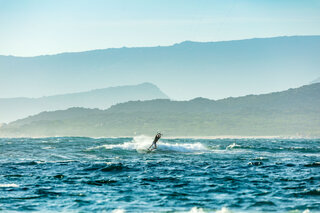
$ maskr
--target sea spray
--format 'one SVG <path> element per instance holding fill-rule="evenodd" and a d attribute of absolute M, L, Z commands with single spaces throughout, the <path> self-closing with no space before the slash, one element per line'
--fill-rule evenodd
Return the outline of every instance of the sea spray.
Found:
<path fill-rule="evenodd" d="M 88 148 L 91 149 L 101 149 L 99 148 L 112 149 L 133 150 L 135 150 L 140 153 L 145 153 L 151 145 L 153 141 L 153 138 L 148 136 L 142 135 L 134 137 L 131 141 L 128 141 L 121 144 L 107 144 L 100 146 Z M 184 152 L 195 152 L 208 151 L 208 150 L 205 145 L 201 144 L 200 142 L 186 143 L 180 143 L 164 142 L 166 141 L 160 139 L 157 144 L 157 150 L 162 151 Z"/>

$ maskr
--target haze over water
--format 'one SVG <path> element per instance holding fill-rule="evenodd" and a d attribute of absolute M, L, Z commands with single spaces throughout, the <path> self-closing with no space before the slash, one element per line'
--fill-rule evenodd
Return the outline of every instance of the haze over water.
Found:
<path fill-rule="evenodd" d="M 0 211 L 73 211 L 77 212 L 100 211 L 151 212 L 186 212 L 190 211 L 197 212 L 268 212 L 272 211 L 283 212 L 301 212 L 305 211 L 320 212 L 319 198 L 320 194 L 320 140 L 294 139 L 173 139 L 161 139 L 158 144 L 158 150 L 147 153 L 146 148 L 151 144 L 152 138 L 143 136 L 132 138 L 49 138 L 33 139 L 29 138 L 13 139 L 0 138 Z"/>

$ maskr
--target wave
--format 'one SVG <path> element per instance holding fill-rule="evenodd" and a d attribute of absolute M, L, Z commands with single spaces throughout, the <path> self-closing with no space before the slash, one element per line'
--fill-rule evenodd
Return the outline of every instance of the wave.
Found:
<path fill-rule="evenodd" d="M 255 144 L 251 142 L 247 143 L 243 143 L 243 141 L 239 144 L 234 142 L 234 143 L 225 146 L 226 151 L 227 150 L 234 150 L 238 149 L 245 150 L 264 151 L 273 152 L 287 152 L 306 153 L 310 154 L 315 152 L 316 156 L 320 151 L 320 147 L 319 146 L 307 144 L 305 147 L 299 146 L 293 146 L 289 144 L 273 144 L 267 143 L 261 144 L 263 143 L 257 143 Z"/>
<path fill-rule="evenodd" d="M 234 143 L 229 145 L 225 148 L 228 149 L 239 148 L 242 146 L 235 143 Z"/>
<path fill-rule="evenodd" d="M 125 210 L 123 209 L 116 209 L 111 212 L 113 213 L 125 213 Z"/>
<path fill-rule="evenodd" d="M 204 210 L 201 208 L 194 207 L 187 213 L 204 213 Z"/>
<path fill-rule="evenodd" d="M 203 213 L 208 212 L 203 209 L 203 208 L 194 207 L 190 209 L 190 211 L 185 212 L 187 213 Z M 222 208 L 213 212 L 218 213 L 232 213 L 232 211 L 231 211 L 227 208 L 226 207 L 222 207 Z M 111 212 L 114 213 L 123 213 L 127 212 L 125 210 L 120 208 L 121 209 L 115 209 Z"/>
<path fill-rule="evenodd" d="M 14 184 L 0 184 L 0 188 L 18 188 L 19 186 L 20 185 Z"/>
<path fill-rule="evenodd" d="M 159 145 L 158 148 L 160 150 L 168 151 L 185 152 L 190 152 L 207 151 L 208 149 L 202 144 L 198 142 L 196 143 L 187 143 L 181 144 L 177 143 L 173 144 L 165 143 Z"/>
<path fill-rule="evenodd" d="M 109 150 L 110 149 L 134 150 L 141 153 L 142 152 L 146 152 L 151 145 L 154 138 L 142 135 L 134 137 L 132 141 L 125 142 L 121 144 L 107 144 L 95 147 L 89 148 L 88 150 L 104 148 Z M 185 152 L 197 152 L 206 151 L 208 150 L 204 145 L 199 142 L 193 143 L 173 143 L 163 142 L 161 139 L 157 144 L 157 150 L 164 151 Z"/>
<path fill-rule="evenodd" d="M 306 167 L 320 167 L 320 162 L 315 162 L 313 163 L 303 165 Z"/>
<path fill-rule="evenodd" d="M 206 211 L 202 208 L 193 207 L 190 211 L 186 212 L 189 213 L 204 213 L 209 211 Z M 232 211 L 225 207 L 222 207 L 222 208 L 215 211 L 210 211 L 208 212 L 223 213 L 232 213 Z"/>

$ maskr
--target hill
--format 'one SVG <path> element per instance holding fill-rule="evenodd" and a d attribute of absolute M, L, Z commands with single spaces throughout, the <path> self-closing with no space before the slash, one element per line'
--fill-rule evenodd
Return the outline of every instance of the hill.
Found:
<path fill-rule="evenodd" d="M 13 122 L 0 128 L 0 136 L 119 136 L 141 134 L 153 134 L 159 129 L 167 136 L 214 136 L 225 135 L 248 136 L 289 136 L 320 137 L 320 82 L 298 88 L 275 93 L 260 95 L 251 95 L 235 98 L 229 98 L 216 101 L 202 98 L 198 98 L 188 101 L 155 100 L 143 101 L 132 101 L 115 105 L 106 110 L 95 110 L 76 108 L 72 108 L 64 111 L 46 112 Z"/>
<path fill-rule="evenodd" d="M 150 83 L 144 83 L 137 85 L 112 87 L 84 92 L 43 97 L 39 98 L 0 98 L 0 123 L 12 121 L 42 112 L 43 111 L 61 110 L 73 107 L 78 107 L 93 108 L 106 109 L 115 104 L 132 100 L 147 100 L 163 98 L 164 99 L 168 98 L 158 87 Z"/>
<path fill-rule="evenodd" d="M 213 99 L 219 99 L 232 96 L 242 96 L 248 94 L 259 94 L 283 90 L 304 85 L 308 83 L 319 76 L 320 59 L 320 36 L 294 36 L 292 37 L 283 37 L 252 39 L 220 42 L 193 42 L 189 41 L 171 46 L 159 47 L 123 48 L 97 50 L 84 52 L 30 57 L 0 56 L 0 98 L 17 97 L 39 97 L 45 95 L 62 94 L 88 90 L 116 85 L 129 85 L 141 82 L 153 82 L 172 98 L 180 100 L 185 100 L 200 96 Z"/>

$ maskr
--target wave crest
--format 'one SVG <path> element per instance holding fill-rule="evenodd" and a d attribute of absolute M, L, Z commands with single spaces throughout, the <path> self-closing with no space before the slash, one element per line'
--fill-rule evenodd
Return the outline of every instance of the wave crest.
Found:
<path fill-rule="evenodd" d="M 148 136 L 140 135 L 142 136 L 138 136 L 134 137 L 132 141 L 125 142 L 121 144 L 106 144 L 101 146 L 90 148 L 91 149 L 95 149 L 104 148 L 109 150 L 110 149 L 134 150 L 138 152 L 146 152 L 151 145 L 153 140 L 153 138 Z M 206 151 L 208 150 L 204 145 L 199 142 L 193 143 L 173 143 L 165 142 L 161 140 L 157 143 L 157 150 L 164 151 L 185 152 L 197 152 Z"/>

